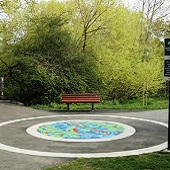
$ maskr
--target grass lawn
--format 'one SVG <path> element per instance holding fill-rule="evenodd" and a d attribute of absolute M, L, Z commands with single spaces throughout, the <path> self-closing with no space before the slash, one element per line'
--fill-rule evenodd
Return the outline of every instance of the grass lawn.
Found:
<path fill-rule="evenodd" d="M 142 99 L 126 100 L 121 100 L 103 101 L 101 99 L 101 102 L 96 104 L 94 104 L 94 109 L 97 110 L 105 110 L 103 109 L 112 110 L 150 110 L 167 109 L 168 107 L 168 99 L 164 97 L 157 97 L 153 98 L 148 98 L 148 102 L 147 106 L 143 106 L 143 102 Z M 65 110 L 67 109 L 67 105 L 66 104 L 62 104 L 52 103 L 48 105 L 38 105 L 30 106 L 36 109 L 56 110 Z M 84 104 L 86 103 L 78 104 L 71 104 L 70 106 L 70 110 L 89 110 L 91 109 L 91 105 L 90 103 Z"/>
<path fill-rule="evenodd" d="M 170 153 L 164 152 L 156 152 L 158 153 L 142 154 L 144 155 L 134 156 L 123 157 L 111 158 L 90 158 L 92 159 L 83 158 L 77 159 L 73 161 L 69 162 L 50 168 L 44 169 L 47 170 L 170 170 Z"/>

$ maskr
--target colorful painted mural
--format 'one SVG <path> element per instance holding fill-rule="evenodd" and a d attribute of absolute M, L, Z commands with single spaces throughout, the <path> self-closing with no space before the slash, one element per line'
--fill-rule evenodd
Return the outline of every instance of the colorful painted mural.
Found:
<path fill-rule="evenodd" d="M 55 138 L 64 139 L 78 139 L 82 140 L 86 139 L 96 139 L 107 138 L 111 138 L 120 134 L 124 132 L 125 128 L 122 126 L 121 125 L 108 122 L 98 121 L 64 121 L 62 122 L 58 122 L 46 124 L 39 126 L 37 129 L 38 132 L 43 135 L 48 136 Z"/>

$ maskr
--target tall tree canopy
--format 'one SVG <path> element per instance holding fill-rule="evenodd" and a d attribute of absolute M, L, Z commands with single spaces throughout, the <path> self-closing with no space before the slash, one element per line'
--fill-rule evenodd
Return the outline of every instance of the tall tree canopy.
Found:
<path fill-rule="evenodd" d="M 154 0 L 140 0 L 135 10 L 130 9 L 117 0 L 111 1 L 107 0 L 86 0 L 58 1 L 52 0 L 47 2 L 43 1 L 39 3 L 33 0 L 17 0 L 7 1 L 0 3 L 1 8 L 0 13 L 1 17 L 0 22 L 0 75 L 5 77 L 5 93 L 9 98 L 18 100 L 24 102 L 25 104 L 46 103 L 59 101 L 60 93 L 72 93 L 99 92 L 104 97 L 109 99 L 132 98 L 156 93 L 163 88 L 162 75 L 162 67 L 163 45 L 162 38 L 169 35 L 169 23 L 167 9 L 169 6 L 166 1 Z"/>

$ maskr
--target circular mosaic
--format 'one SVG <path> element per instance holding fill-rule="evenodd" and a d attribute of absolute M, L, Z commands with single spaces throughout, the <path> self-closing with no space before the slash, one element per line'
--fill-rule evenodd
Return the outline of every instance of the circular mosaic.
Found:
<path fill-rule="evenodd" d="M 47 122 L 45 123 L 32 126 L 27 129 L 27 133 L 36 137 L 45 139 L 50 140 L 58 141 L 75 142 L 88 142 L 107 141 L 114 140 L 124 138 L 132 135 L 135 133 L 135 129 L 133 127 L 120 123 L 92 120 L 94 121 L 88 120 L 68 120 L 70 121 L 65 121 Z"/>

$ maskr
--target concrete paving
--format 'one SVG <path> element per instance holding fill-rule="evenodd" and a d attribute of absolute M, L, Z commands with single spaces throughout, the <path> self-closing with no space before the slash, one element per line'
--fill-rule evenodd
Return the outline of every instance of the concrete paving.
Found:
<path fill-rule="evenodd" d="M 0 153 L 0 170 L 41 170 L 47 167 L 53 166 L 60 163 L 71 160 L 77 157 L 106 157 L 119 156 L 129 154 L 131 155 L 141 153 L 156 151 L 160 149 L 165 149 L 168 135 L 167 129 L 168 115 L 168 110 L 144 111 L 98 111 L 90 112 L 73 111 L 69 112 L 57 111 L 48 111 L 36 110 L 28 107 L 7 103 L 0 103 L 0 142 L 1 146 Z M 135 128 L 136 132 L 134 135 L 123 139 L 113 141 L 101 142 L 93 142 L 89 144 L 88 142 L 58 142 L 41 139 L 31 136 L 26 133 L 26 129 L 31 126 L 36 124 L 53 121 L 72 120 L 76 120 L 100 120 L 118 122 L 129 125 Z M 5 148 L 2 148 L 3 144 Z"/>

